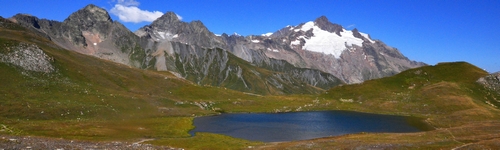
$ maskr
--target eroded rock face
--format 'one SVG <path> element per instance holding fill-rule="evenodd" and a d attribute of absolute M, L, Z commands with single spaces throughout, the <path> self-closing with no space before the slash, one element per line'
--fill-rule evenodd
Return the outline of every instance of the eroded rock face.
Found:
<path fill-rule="evenodd" d="M 491 74 L 481 78 L 477 80 L 477 82 L 492 90 L 497 92 L 500 93 L 500 72 L 496 72 L 496 73 Z"/>
<path fill-rule="evenodd" d="M 55 67 L 51 63 L 54 61 L 53 58 L 47 55 L 37 46 L 32 44 L 21 43 L 17 46 L 13 47 L 7 47 L 5 48 L 8 53 L 4 54 L 0 54 L 0 62 L 10 64 L 19 67 L 23 68 L 25 70 L 46 73 L 51 73 L 55 71 Z"/>
<path fill-rule="evenodd" d="M 156 42 L 150 39 L 150 48 L 155 52 L 151 55 L 148 55 L 149 64 L 153 64 L 157 70 L 161 70 L 170 71 L 178 73 L 180 77 L 190 80 L 197 84 L 202 85 L 218 86 L 241 91 L 262 94 L 281 94 L 304 93 L 316 93 L 320 92 L 319 88 L 328 89 L 343 83 L 333 75 L 316 70 L 297 68 L 286 62 L 281 60 L 271 60 L 276 61 L 273 66 L 255 66 L 235 56 L 227 51 L 218 48 L 210 49 L 195 45 L 191 45 L 179 42 L 167 41 Z M 270 68 L 278 68 L 282 71 L 274 71 Z"/>

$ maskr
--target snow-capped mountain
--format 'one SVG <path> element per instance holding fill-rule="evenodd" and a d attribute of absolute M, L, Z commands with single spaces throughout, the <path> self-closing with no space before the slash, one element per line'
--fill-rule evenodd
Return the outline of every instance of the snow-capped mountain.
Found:
<path fill-rule="evenodd" d="M 266 66 L 259 65 L 258 67 L 265 68 L 274 73 L 269 77 L 268 72 L 262 72 L 257 70 L 249 70 L 237 61 L 232 58 L 233 54 L 229 54 L 228 47 L 235 44 L 227 44 L 232 42 L 227 39 L 228 35 L 226 34 L 219 36 L 215 35 L 206 28 L 201 21 L 194 21 L 189 23 L 179 20 L 174 12 L 168 12 L 156 20 L 152 24 L 142 27 L 134 33 L 140 37 L 145 49 L 150 50 L 147 56 L 148 64 L 154 64 L 153 66 L 156 70 L 177 72 L 181 76 L 191 80 L 199 84 L 226 85 L 233 87 L 235 86 L 227 82 L 240 82 L 244 86 L 243 91 L 251 89 L 264 90 L 259 88 L 264 88 L 256 86 L 265 86 L 269 93 L 290 93 L 302 90 L 306 92 L 311 92 L 310 87 L 302 86 L 307 84 L 317 88 L 327 89 L 342 83 L 342 81 L 330 74 L 315 69 L 301 68 L 295 67 L 285 61 L 272 59 L 265 56 L 264 53 L 254 50 L 248 51 L 250 57 L 254 59 L 258 59 L 265 62 Z M 230 36 L 241 39 L 233 41 L 236 42 L 245 39 L 240 35 L 235 33 Z M 249 82 L 250 78 L 259 79 Z M 237 80 L 233 79 L 229 80 L 233 76 L 239 79 Z"/>
<path fill-rule="evenodd" d="M 371 39 L 368 34 L 360 32 L 356 29 L 350 31 L 337 24 L 330 23 L 324 15 L 315 20 L 300 24 L 296 26 L 288 26 L 273 33 L 267 33 L 262 35 L 242 36 L 236 33 L 229 35 L 228 34 L 216 35 L 211 32 L 199 21 L 195 21 L 188 23 L 180 21 L 173 12 L 169 12 L 156 20 L 150 25 L 143 27 L 134 33 L 143 38 L 148 37 L 157 42 L 166 41 L 174 41 L 209 48 L 222 48 L 247 61 L 261 67 L 266 66 L 275 66 L 272 59 L 283 60 L 291 64 L 296 67 L 303 68 L 317 69 L 334 75 L 346 83 L 359 83 L 366 80 L 379 78 L 395 74 L 410 68 L 421 66 L 426 64 L 411 61 L 401 54 L 397 49 L 387 46 L 381 41 Z M 281 70 L 278 68 L 268 68 L 275 70 Z"/>
<path fill-rule="evenodd" d="M 321 70 L 332 74 L 338 77 L 347 83 L 359 83 L 367 80 L 384 77 L 398 73 L 407 69 L 421 66 L 425 64 L 409 60 L 396 49 L 386 45 L 381 40 L 372 40 L 368 34 L 360 32 L 356 29 L 350 31 L 337 24 L 330 23 L 324 15 L 314 20 L 294 26 L 288 26 L 271 34 L 266 34 L 258 36 L 237 37 L 231 36 L 222 36 L 227 42 L 229 50 L 236 55 L 250 62 L 260 64 L 254 60 L 259 56 L 251 56 L 249 51 L 260 51 L 264 53 L 266 57 L 287 61 L 297 67 L 309 68 Z"/>
<path fill-rule="evenodd" d="M 289 43 L 292 48 L 297 47 L 302 47 L 302 49 L 314 52 L 318 52 L 320 53 L 333 55 L 335 58 L 339 58 L 344 50 L 348 50 L 353 47 L 353 44 L 358 46 L 362 46 L 363 39 L 368 39 L 371 44 L 375 42 L 369 39 L 367 34 L 361 33 L 362 37 L 360 38 L 354 36 L 353 32 L 343 29 L 339 32 L 330 32 L 322 29 L 317 26 L 315 22 L 311 21 L 304 24 L 300 28 L 294 29 L 296 28 L 292 27 L 288 30 L 293 30 L 293 32 L 305 32 L 312 31 L 312 34 L 307 34 L 298 36 L 294 40 Z"/>

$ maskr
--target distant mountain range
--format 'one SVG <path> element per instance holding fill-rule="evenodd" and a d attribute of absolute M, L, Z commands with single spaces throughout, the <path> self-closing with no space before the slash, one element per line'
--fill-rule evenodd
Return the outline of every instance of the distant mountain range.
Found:
<path fill-rule="evenodd" d="M 162 71 L 167 71 L 200 85 L 219 86 L 246 92 L 266 94 L 317 93 L 341 84 L 347 84 L 360 83 L 364 81 L 393 75 L 405 70 L 425 65 L 424 63 L 411 61 L 396 49 L 386 45 L 381 40 L 372 40 L 368 34 L 360 32 L 356 29 L 350 31 L 337 24 L 330 23 L 327 18 L 323 16 L 312 21 L 293 26 L 288 26 L 271 34 L 245 36 L 224 34 L 219 36 L 214 34 L 207 29 L 201 21 L 183 22 L 172 12 L 168 12 L 150 24 L 132 32 L 120 23 L 112 20 L 106 10 L 91 4 L 75 12 L 62 22 L 38 18 L 34 16 L 22 14 L 15 15 L 9 19 L 52 41 L 63 48 L 138 68 Z"/>

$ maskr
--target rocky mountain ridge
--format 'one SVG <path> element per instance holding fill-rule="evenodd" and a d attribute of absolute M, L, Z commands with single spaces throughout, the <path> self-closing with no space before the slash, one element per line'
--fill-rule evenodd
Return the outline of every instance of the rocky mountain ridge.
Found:
<path fill-rule="evenodd" d="M 296 26 L 288 26 L 270 35 L 251 35 L 246 37 L 235 34 L 231 35 L 225 34 L 218 36 L 209 31 L 200 21 L 195 21 L 188 23 L 180 21 L 175 13 L 169 12 L 156 20 L 151 25 L 147 25 L 135 32 L 138 36 L 159 42 L 164 41 L 174 41 L 189 44 L 197 45 L 208 48 L 221 48 L 228 51 L 241 58 L 259 67 L 268 66 L 276 66 L 273 60 L 282 60 L 287 62 L 298 68 L 306 68 L 318 70 L 329 73 L 337 77 L 346 83 L 359 83 L 367 80 L 379 78 L 396 74 L 407 69 L 427 65 L 420 62 L 411 61 L 396 49 L 386 45 L 381 40 L 372 40 L 368 34 L 362 33 L 355 29 L 351 31 L 345 29 L 340 25 L 331 23 L 324 15 L 313 21 L 300 24 Z M 267 68 L 278 72 L 277 68 Z"/>
<path fill-rule="evenodd" d="M 19 14 L 9 19 L 53 41 L 59 46 L 85 54 L 144 69 L 154 69 L 160 71 L 169 71 L 195 83 L 201 85 L 219 86 L 242 91 L 263 94 L 317 93 L 342 83 L 339 79 L 332 75 L 318 70 L 299 68 L 288 65 L 289 70 L 278 71 L 261 68 L 244 61 L 225 50 L 218 47 L 225 47 L 220 38 L 211 33 L 200 21 L 194 21 L 190 23 L 181 22 L 173 12 L 167 13 L 149 25 L 142 28 L 134 34 L 119 23 L 111 19 L 105 10 L 94 5 L 89 5 L 72 14 L 62 22 L 47 20 L 28 15 Z M 286 65 L 285 61 L 278 64 Z"/>
<path fill-rule="evenodd" d="M 192 45 L 196 45 L 207 48 L 224 48 L 224 44 L 213 33 L 208 30 L 200 20 L 194 21 L 189 23 L 181 21 L 174 12 L 167 12 L 159 18 L 154 21 L 149 25 L 143 27 L 134 32 L 134 33 L 140 37 L 149 38 L 155 41 L 173 41 L 180 42 Z"/>
<path fill-rule="evenodd" d="M 324 15 L 313 21 L 303 23 L 296 26 L 288 26 L 270 35 L 251 36 L 229 35 L 225 34 L 218 36 L 209 31 L 201 21 L 183 22 L 172 12 L 168 12 L 148 25 L 141 28 L 133 33 L 118 22 L 112 20 L 106 10 L 91 4 L 70 15 L 66 20 L 60 22 L 37 18 L 33 16 L 19 14 L 9 19 L 52 40 L 59 46 L 85 54 L 140 68 L 171 72 L 201 85 L 223 86 L 248 92 L 258 91 L 277 94 L 290 93 L 302 87 L 327 89 L 342 83 L 352 84 L 392 75 L 407 69 L 426 65 L 422 63 L 411 61 L 400 53 L 397 49 L 390 47 L 378 40 L 372 40 L 368 34 L 362 33 L 355 29 L 351 31 L 345 29 L 340 25 L 331 23 Z M 263 82 L 258 86 L 250 86 L 245 84 L 252 78 Z M 260 69 L 241 69 L 241 65 L 262 68 L 269 71 L 255 71 Z M 234 76 L 240 80 L 225 80 L 230 76 Z M 237 57 L 246 61 L 228 61 Z M 229 86 L 235 84 L 240 85 L 239 81 L 245 86 Z M 256 77 L 265 73 L 266 77 Z M 273 74 L 272 80 L 267 78 Z M 230 54 L 236 57 L 228 57 Z"/>
<path fill-rule="evenodd" d="M 351 31 L 344 29 L 341 25 L 330 23 L 325 16 L 321 16 L 314 21 L 303 23 L 296 26 L 288 26 L 275 32 L 270 35 L 262 35 L 242 37 L 228 36 L 224 33 L 221 37 L 227 42 L 230 51 L 239 57 L 253 63 L 257 59 L 263 55 L 252 55 L 254 51 L 259 51 L 269 58 L 287 61 L 297 67 L 317 69 L 334 75 L 347 83 L 359 83 L 367 80 L 379 78 L 396 74 L 407 69 L 425 65 L 424 63 L 412 61 L 403 55 L 395 48 L 388 46 L 379 40 L 372 40 L 368 34 L 362 33 L 355 29 Z"/>
<path fill-rule="evenodd" d="M 139 38 L 137 37 L 123 25 L 120 23 L 112 20 L 107 11 L 94 5 L 90 4 L 72 14 L 62 22 L 44 19 L 38 19 L 37 17 L 23 14 L 18 14 L 9 19 L 40 34 L 48 38 L 60 46 L 66 49 L 71 50 L 124 64 L 136 67 L 141 67 L 144 62 L 142 59 L 144 53 L 139 44 Z"/>

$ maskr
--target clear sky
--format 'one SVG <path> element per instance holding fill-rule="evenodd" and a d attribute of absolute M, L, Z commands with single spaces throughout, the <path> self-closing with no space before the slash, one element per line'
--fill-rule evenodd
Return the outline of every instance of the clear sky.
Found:
<path fill-rule="evenodd" d="M 433 65 L 439 62 L 462 61 L 467 61 L 490 72 L 500 71 L 500 0 L 342 0 L 315 0 L 311 1 L 301 0 L 85 0 L 72 1 L 68 0 L 2 0 L 2 9 L 0 9 L 0 16 L 7 18 L 19 13 L 27 13 L 41 18 L 62 21 L 72 13 L 90 4 L 94 4 L 109 11 L 112 18 L 122 23 L 133 31 L 150 23 L 155 18 L 168 11 L 172 11 L 179 15 L 185 21 L 201 20 L 209 30 L 216 34 L 226 33 L 231 34 L 235 32 L 241 35 L 257 35 L 276 31 L 288 25 L 296 25 L 313 20 L 323 15 L 327 17 L 332 23 L 337 23 L 349 30 L 356 28 L 360 31 L 369 34 L 374 39 L 378 39 L 390 46 L 398 48 L 404 55 L 413 60 L 420 61 Z"/>

